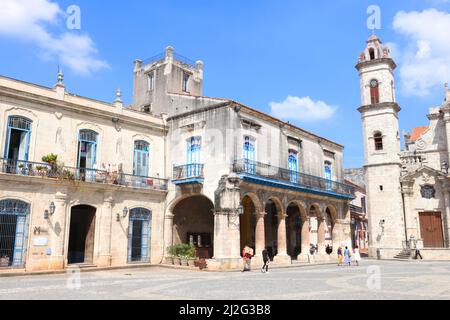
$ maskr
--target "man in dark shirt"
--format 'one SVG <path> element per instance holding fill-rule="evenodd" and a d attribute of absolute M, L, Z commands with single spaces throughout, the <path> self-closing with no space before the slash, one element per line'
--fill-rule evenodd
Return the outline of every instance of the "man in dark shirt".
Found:
<path fill-rule="evenodd" d="M 267 248 L 262 251 L 262 255 L 264 264 L 261 270 L 263 274 L 264 273 L 269 273 L 269 267 L 270 259 Z"/>

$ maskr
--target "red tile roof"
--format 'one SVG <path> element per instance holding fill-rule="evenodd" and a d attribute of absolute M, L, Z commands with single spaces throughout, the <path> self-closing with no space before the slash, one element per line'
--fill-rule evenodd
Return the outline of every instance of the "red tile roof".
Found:
<path fill-rule="evenodd" d="M 422 127 L 417 127 L 413 129 L 410 139 L 411 141 L 415 141 L 419 139 L 423 133 L 425 133 L 429 128 L 429 126 L 420 126 Z"/>

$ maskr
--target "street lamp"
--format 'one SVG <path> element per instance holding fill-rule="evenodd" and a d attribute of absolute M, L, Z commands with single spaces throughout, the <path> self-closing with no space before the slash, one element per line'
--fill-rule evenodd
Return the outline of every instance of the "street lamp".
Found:
<path fill-rule="evenodd" d="M 56 209 L 56 204 L 55 206 L 54 202 L 51 202 L 49 206 L 49 209 L 46 209 L 44 212 L 44 219 L 47 220 L 54 214 Z"/>
<path fill-rule="evenodd" d="M 127 207 L 124 207 L 123 212 L 122 210 L 123 215 L 123 218 L 126 218 L 128 214 L 129 210 Z"/>
<path fill-rule="evenodd" d="M 449 166 L 448 162 L 444 160 L 441 165 L 441 168 L 442 172 L 446 173 L 447 175 L 449 172 Z"/>
<path fill-rule="evenodd" d="M 238 214 L 240 215 L 244 215 L 244 206 L 241 204 L 238 208 Z"/>

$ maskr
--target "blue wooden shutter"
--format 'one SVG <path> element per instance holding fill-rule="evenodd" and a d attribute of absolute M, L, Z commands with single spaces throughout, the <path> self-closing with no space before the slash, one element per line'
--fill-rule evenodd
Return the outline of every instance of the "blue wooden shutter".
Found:
<path fill-rule="evenodd" d="M 133 219 L 131 219 L 131 215 L 129 220 L 128 235 L 128 262 L 132 262 L 132 250 L 133 232 Z"/>
<path fill-rule="evenodd" d="M 27 216 L 22 215 L 18 215 L 17 218 L 16 231 L 14 248 L 13 265 L 15 267 L 19 267 L 23 265 L 24 251 L 26 224 Z"/>
<path fill-rule="evenodd" d="M 147 219 L 143 221 L 142 226 L 142 243 L 141 252 L 142 262 L 148 262 L 149 258 L 149 250 L 150 230 L 150 221 L 151 220 Z"/>

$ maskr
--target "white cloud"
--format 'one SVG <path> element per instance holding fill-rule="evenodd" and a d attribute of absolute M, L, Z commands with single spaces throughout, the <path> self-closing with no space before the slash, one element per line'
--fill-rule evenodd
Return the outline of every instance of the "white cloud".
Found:
<path fill-rule="evenodd" d="M 316 121 L 330 119 L 335 113 L 338 107 L 331 106 L 322 101 L 315 101 L 308 97 L 303 97 L 289 96 L 282 102 L 271 102 L 269 105 L 271 109 L 271 113 L 276 117 L 280 118 L 286 121 L 288 120 L 307 121 Z"/>
<path fill-rule="evenodd" d="M 400 74 L 401 86 L 405 93 L 420 96 L 426 96 L 436 87 L 450 81 L 450 32 L 450 14 L 445 12 L 434 9 L 428 9 L 421 12 L 414 11 L 410 12 L 399 11 L 396 15 L 393 22 L 393 27 L 396 32 L 405 36 L 407 40 L 407 44 L 401 50 L 397 59 L 400 63 Z"/>
<path fill-rule="evenodd" d="M 61 9 L 57 3 L 52 0 L 0 0 L 0 36 L 9 37 L 26 41 L 38 47 L 42 52 L 42 56 L 46 59 L 57 59 L 59 63 L 63 64 L 79 74 L 86 75 L 104 68 L 108 68 L 108 64 L 97 57 L 98 52 L 94 43 L 88 34 L 83 35 L 67 32 L 63 32 L 56 34 L 49 32 L 47 28 L 63 25 L 65 14 Z"/>

